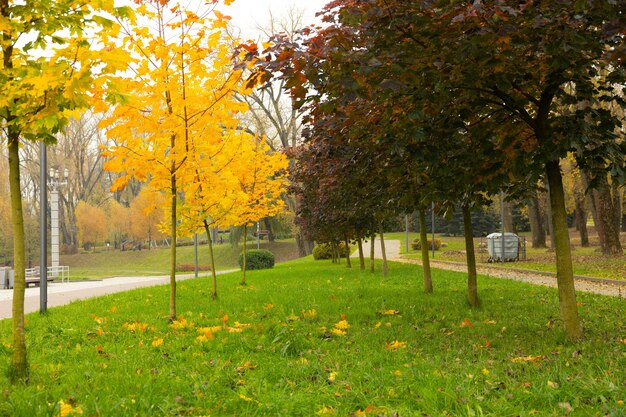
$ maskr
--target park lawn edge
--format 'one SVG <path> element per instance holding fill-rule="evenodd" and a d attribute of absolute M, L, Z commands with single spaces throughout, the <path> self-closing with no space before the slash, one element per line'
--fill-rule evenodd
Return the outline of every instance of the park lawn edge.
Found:
<path fill-rule="evenodd" d="M 359 415 L 456 415 L 623 416 L 626 411 L 626 304 L 623 299 L 578 293 L 585 338 L 577 344 L 568 342 L 560 326 L 557 295 L 554 289 L 483 276 L 479 276 L 480 309 L 470 310 L 465 300 L 465 274 L 435 269 L 433 276 L 435 294 L 421 293 L 421 268 L 392 262 L 389 278 L 340 265 L 305 258 L 277 265 L 273 270 L 249 272 L 249 286 L 239 286 L 240 273 L 219 276 L 220 300 L 210 301 L 210 282 L 206 277 L 178 283 L 180 321 L 167 325 L 167 286 L 148 288 L 77 302 L 50 310 L 49 315 L 28 314 L 27 335 L 31 373 L 30 384 L 11 386 L 1 378 L 0 416 L 55 416 L 72 407 L 76 415 L 120 416 L 143 415 Z M 9 320 L 0 321 L 0 366 L 6 370 L 9 360 Z"/>

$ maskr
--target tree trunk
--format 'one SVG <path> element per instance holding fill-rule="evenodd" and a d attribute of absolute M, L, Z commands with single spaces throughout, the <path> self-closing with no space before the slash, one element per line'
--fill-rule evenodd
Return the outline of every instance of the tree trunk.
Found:
<path fill-rule="evenodd" d="M 550 202 L 556 251 L 557 281 L 561 316 L 563 321 L 566 333 L 571 340 L 579 339 L 582 335 L 582 330 L 578 313 L 572 266 L 571 251 L 566 214 L 564 192 L 559 161 L 546 162 L 546 172 L 550 190 Z"/>
<path fill-rule="evenodd" d="M 606 255 L 619 255 L 623 254 L 623 249 L 619 237 L 619 223 L 618 210 L 616 201 L 613 197 L 611 188 L 606 177 L 604 177 L 597 189 L 594 189 L 592 193 L 594 202 L 597 220 L 596 226 L 600 239 L 602 253 Z"/>
<path fill-rule="evenodd" d="M 212 279 L 213 286 L 212 291 L 212 299 L 217 301 L 218 297 L 217 286 L 217 281 L 215 263 L 213 247 L 213 241 L 211 235 L 210 228 L 208 223 L 205 219 L 203 222 L 205 231 L 207 235 L 207 238 L 209 250 Z"/>
<path fill-rule="evenodd" d="M 550 248 L 555 250 L 556 245 L 554 229 L 554 224 L 553 219 L 551 197 L 551 193 L 550 189 L 551 185 L 548 180 L 546 183 L 546 188 L 548 189 L 546 209 L 547 219 L 547 232 L 550 238 Z M 561 178 L 560 175 L 560 169 L 559 172 L 559 178 Z M 567 228 L 567 223 L 566 226 Z"/>
<path fill-rule="evenodd" d="M 433 289 L 430 264 L 429 257 L 429 251 L 426 224 L 425 210 L 421 207 L 418 211 L 420 228 L 420 239 L 422 258 L 423 279 L 424 289 L 425 293 L 432 293 Z"/>
<path fill-rule="evenodd" d="M 504 227 L 506 232 L 515 233 L 517 233 L 514 223 L 513 216 L 513 203 L 505 200 L 504 205 Z"/>
<path fill-rule="evenodd" d="M 605 241 L 605 235 L 602 222 L 599 216 L 599 212 L 597 209 L 597 204 L 596 200 L 594 196 L 594 191 L 592 190 L 587 193 L 588 205 L 591 213 L 594 224 L 595 230 L 598 237 L 600 247 L 603 248 L 606 246 Z M 588 176 L 583 172 L 581 172 L 581 175 L 585 189 L 589 190 L 590 180 Z"/>
<path fill-rule="evenodd" d="M 269 217 L 264 217 L 263 220 L 265 227 L 268 232 L 268 243 L 270 242 L 274 242 L 275 240 L 275 236 L 273 232 L 272 226 Z"/>
<path fill-rule="evenodd" d="M 298 253 L 299 257 L 309 256 L 312 252 L 314 245 L 312 241 L 308 239 L 304 232 L 297 223 L 296 225 L 296 234 L 295 238 L 298 249 Z M 285 200 L 286 200 L 287 205 L 292 212 L 297 214 L 299 204 L 296 197 L 291 196 L 287 196 Z"/>
<path fill-rule="evenodd" d="M 576 194 L 575 199 L 576 212 L 575 214 L 576 224 L 580 237 L 582 247 L 588 247 L 589 243 L 587 227 L 587 212 L 585 208 L 585 201 L 583 196 Z"/>
<path fill-rule="evenodd" d="M 346 236 L 345 240 L 345 244 L 347 249 L 346 263 L 347 261 L 347 267 L 350 268 L 352 267 L 351 263 L 350 254 L 350 242 L 348 238 Z"/>
<path fill-rule="evenodd" d="M 334 244 L 335 260 L 336 258 L 337 264 L 341 264 L 341 258 L 340 243 L 339 241 L 335 241 Z"/>
<path fill-rule="evenodd" d="M 383 263 L 383 277 L 387 277 L 388 275 L 388 265 L 387 261 L 385 245 L 384 238 L 383 222 L 381 222 L 380 225 L 380 236 L 381 248 Z"/>
<path fill-rule="evenodd" d="M 242 268 L 242 280 L 239 285 L 245 286 L 246 285 L 246 281 L 247 259 L 247 225 L 246 223 L 243 227 L 243 235 Z"/>
<path fill-rule="evenodd" d="M 476 263 L 473 238 L 473 232 L 471 214 L 471 210 L 468 204 L 464 204 L 462 207 L 463 214 L 464 228 L 465 242 L 468 273 L 468 301 L 471 307 L 474 308 L 478 307 L 480 303 L 479 301 L 477 289 L 477 280 Z"/>
<path fill-rule="evenodd" d="M 24 312 L 25 290 L 25 244 L 23 212 L 20 181 L 19 146 L 19 133 L 9 126 L 8 150 L 9 154 L 9 174 L 13 236 L 13 255 L 14 281 L 12 307 L 12 359 L 10 373 L 11 382 L 24 381 L 28 379 L 29 373 L 25 335 Z"/>
<path fill-rule="evenodd" d="M 171 175 L 170 184 L 171 199 L 170 204 L 171 211 L 170 224 L 170 234 L 171 238 L 170 255 L 170 289 L 169 312 L 169 321 L 171 322 L 175 321 L 177 317 L 176 306 L 176 257 L 177 253 L 176 249 L 177 237 L 177 187 L 176 176 L 173 172 Z M 174 170 L 175 162 L 172 162 L 172 170 Z"/>
<path fill-rule="evenodd" d="M 622 193 L 621 200 L 622 198 L 621 205 L 621 214 L 622 212 L 621 221 L 621 230 L 622 232 L 626 232 L 626 191 L 623 191 Z"/>
<path fill-rule="evenodd" d="M 363 248 L 362 240 L 360 237 L 357 241 L 358 245 L 358 249 L 360 266 L 360 270 L 364 271 L 365 269 L 365 264 Z"/>
<path fill-rule="evenodd" d="M 374 273 L 375 267 L 375 240 L 375 233 L 372 233 L 370 241 L 370 272 Z"/>
<path fill-rule="evenodd" d="M 532 239 L 532 248 L 546 248 L 546 234 L 539 199 L 536 190 L 531 197 L 530 203 L 528 207 L 528 212 L 531 229 Z"/>

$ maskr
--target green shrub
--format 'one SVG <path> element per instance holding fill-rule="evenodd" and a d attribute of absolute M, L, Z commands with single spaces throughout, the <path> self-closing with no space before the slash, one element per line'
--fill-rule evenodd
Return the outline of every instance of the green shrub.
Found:
<path fill-rule="evenodd" d="M 313 252 L 313 256 L 315 260 L 328 259 L 332 259 L 332 245 L 329 243 L 323 243 L 325 244 L 320 244 L 314 247 Z M 339 243 L 339 251 L 340 257 L 347 258 L 350 253 L 350 248 L 344 243 Z"/>
<path fill-rule="evenodd" d="M 421 248 L 421 241 L 420 239 L 416 239 L 411 243 L 411 247 L 415 250 L 420 250 Z M 439 250 L 441 248 L 441 244 L 442 244 L 441 240 L 437 238 L 436 237 L 434 241 L 435 245 L 435 250 Z M 427 245 L 429 249 L 432 249 L 432 240 L 428 239 L 427 241 Z"/>
<path fill-rule="evenodd" d="M 272 252 L 265 250 L 250 249 L 246 251 L 246 270 L 269 269 L 273 267 L 275 263 L 275 258 Z M 238 261 L 239 267 L 243 269 L 243 252 L 239 256 Z"/>

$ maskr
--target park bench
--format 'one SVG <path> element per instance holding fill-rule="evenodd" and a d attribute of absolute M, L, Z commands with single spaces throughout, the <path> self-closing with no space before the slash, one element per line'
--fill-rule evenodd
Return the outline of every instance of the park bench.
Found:
<path fill-rule="evenodd" d="M 47 269 L 47 282 L 53 282 L 59 279 L 63 282 L 69 282 L 69 266 L 54 266 L 56 267 L 49 266 Z M 32 286 L 39 286 L 41 281 L 40 276 L 40 270 L 39 266 L 34 268 L 29 268 L 25 269 L 25 281 L 26 287 Z M 13 287 L 13 271 L 8 268 L 0 268 L 0 288 L 9 289 Z"/>
<path fill-rule="evenodd" d="M 28 288 L 30 285 L 39 286 L 41 281 L 40 278 L 40 270 L 39 266 L 34 268 L 27 268 L 25 271 L 25 277 L 26 287 Z M 53 282 L 54 278 L 49 275 L 48 276 L 47 282 Z"/>

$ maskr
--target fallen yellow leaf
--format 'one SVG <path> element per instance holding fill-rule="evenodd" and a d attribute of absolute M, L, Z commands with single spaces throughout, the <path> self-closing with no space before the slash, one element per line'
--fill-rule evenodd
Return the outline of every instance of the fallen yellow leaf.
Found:
<path fill-rule="evenodd" d="M 385 349 L 387 349 L 393 351 L 401 349 L 406 348 L 406 342 L 401 342 L 397 340 L 393 341 L 395 342 L 385 344 Z"/>
<path fill-rule="evenodd" d="M 396 315 L 400 313 L 400 311 L 398 310 L 391 309 L 386 311 L 382 314 L 387 315 Z"/>
<path fill-rule="evenodd" d="M 537 362 L 543 359 L 543 355 L 539 355 L 535 356 L 529 355 L 530 356 L 520 357 L 516 357 L 511 359 L 512 362 Z"/>

